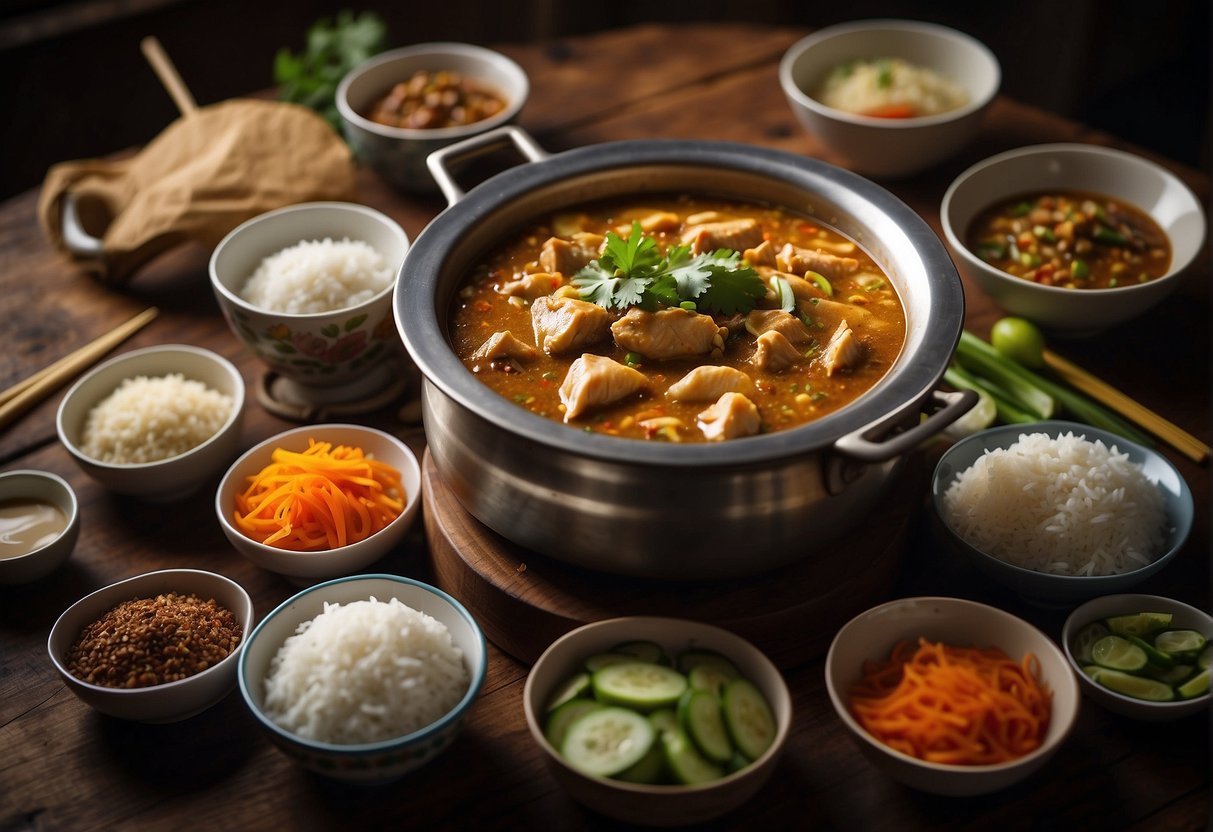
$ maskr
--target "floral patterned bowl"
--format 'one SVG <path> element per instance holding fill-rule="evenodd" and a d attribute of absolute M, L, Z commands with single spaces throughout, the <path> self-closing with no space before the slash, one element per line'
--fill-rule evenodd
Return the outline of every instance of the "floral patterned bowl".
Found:
<path fill-rule="evenodd" d="M 367 301 L 332 311 L 309 313 L 287 313 L 256 307 L 240 295 L 241 288 L 265 258 L 304 241 L 349 239 L 365 242 L 376 250 L 393 273 L 397 275 L 409 245 L 408 236 L 394 220 L 373 209 L 353 203 L 321 202 L 291 206 L 262 214 L 233 229 L 216 247 L 210 259 L 210 282 L 231 329 L 275 373 L 296 387 L 295 397 L 308 401 L 343 401 L 371 396 L 400 376 L 394 363 L 406 360 L 390 309 L 394 287 L 388 286 Z"/>

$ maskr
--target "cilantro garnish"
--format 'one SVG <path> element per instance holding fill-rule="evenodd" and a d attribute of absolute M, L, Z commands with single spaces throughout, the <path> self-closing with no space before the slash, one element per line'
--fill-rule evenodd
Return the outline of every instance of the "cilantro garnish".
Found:
<path fill-rule="evenodd" d="M 623 309 L 636 305 L 648 311 L 693 302 L 697 309 L 727 315 L 750 311 L 766 293 L 766 288 L 757 272 L 742 261 L 740 253 L 724 249 L 692 255 L 688 246 L 677 244 L 661 255 L 654 239 L 644 237 L 639 223 L 633 222 L 631 236 L 625 240 L 610 230 L 606 235 L 606 245 L 602 255 L 577 272 L 571 283 L 580 290 L 582 299 L 609 309 Z"/>

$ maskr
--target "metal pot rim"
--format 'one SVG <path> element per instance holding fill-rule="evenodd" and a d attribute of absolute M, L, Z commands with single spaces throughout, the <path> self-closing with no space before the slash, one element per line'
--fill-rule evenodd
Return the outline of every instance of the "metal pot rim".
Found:
<path fill-rule="evenodd" d="M 800 455 L 831 446 L 840 438 L 861 431 L 911 404 L 922 402 L 939 382 L 957 343 L 964 318 L 964 295 L 959 275 L 941 240 L 921 217 L 889 191 L 863 177 L 819 160 L 761 147 L 732 142 L 651 139 L 611 142 L 572 149 L 495 174 L 437 216 L 418 236 L 406 256 L 395 287 L 394 308 L 398 330 L 409 353 L 426 380 L 456 402 L 537 445 L 606 462 L 638 466 L 724 467 L 747 466 Z M 489 389 L 470 373 L 449 347 L 445 325 L 435 304 L 442 264 L 469 227 L 504 209 L 524 194 L 590 174 L 649 165 L 726 168 L 795 185 L 811 195 L 827 191 L 843 193 L 878 210 L 902 231 L 921 261 L 933 296 L 931 334 L 909 355 L 905 349 L 890 372 L 858 400 L 829 416 L 796 428 L 715 443 L 657 443 L 583 432 L 531 413 Z"/>

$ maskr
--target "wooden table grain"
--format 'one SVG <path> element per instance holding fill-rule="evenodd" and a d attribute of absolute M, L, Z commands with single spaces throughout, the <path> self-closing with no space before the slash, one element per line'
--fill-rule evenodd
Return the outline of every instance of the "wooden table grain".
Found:
<path fill-rule="evenodd" d="M 457 744 L 429 766 L 385 788 L 350 787 L 313 776 L 291 763 L 263 737 L 235 691 L 212 710 L 180 724 L 153 727 L 105 718 L 79 702 L 59 680 L 44 652 L 47 633 L 58 614 L 82 595 L 118 579 L 159 568 L 192 567 L 218 571 L 239 581 L 253 597 L 259 619 L 296 590 L 284 580 L 249 564 L 227 544 L 215 523 L 209 490 L 157 510 L 106 492 L 76 469 L 54 434 L 55 395 L 0 434 L 0 469 L 37 468 L 63 475 L 79 493 L 83 528 L 73 559 L 51 577 L 23 587 L 0 587 L 0 830 L 355 828 L 456 829 L 608 829 L 617 825 L 580 807 L 557 787 L 526 731 L 520 701 L 527 668 L 493 647 L 487 681 Z M 1202 829 L 1209 822 L 1209 715 L 1161 725 L 1127 722 L 1086 701 L 1073 734 L 1049 765 L 1022 784 L 984 798 L 940 798 L 905 789 L 877 772 L 858 752 L 829 705 L 819 658 L 787 671 L 796 711 L 789 746 L 772 781 L 745 806 L 713 826 L 722 829 Z M 621 138 L 731 139 L 837 162 L 797 126 L 779 90 L 776 65 L 804 29 L 700 24 L 647 25 L 567 40 L 500 47 L 529 72 L 533 91 L 520 122 L 551 152 Z M 153 304 L 163 314 L 120 349 L 175 342 L 206 346 L 235 362 L 252 390 L 263 368 L 230 333 L 214 301 L 207 277 L 208 250 L 188 245 L 165 255 L 121 289 L 100 285 L 51 250 L 35 222 L 36 191 L 0 204 L 0 388 L 16 382 Z M 1058 344 L 1055 349 L 1207 441 L 1209 437 L 1209 264 L 1204 253 L 1176 295 L 1138 321 L 1087 341 Z M 1003 97 L 995 102 L 976 141 L 959 156 L 921 176 L 883 183 L 939 230 L 939 202 L 949 181 L 969 164 L 1003 149 L 1042 142 L 1077 141 L 1140 149 Z M 925 495 L 897 579 L 898 594 L 949 594 L 995 603 L 1059 636 L 1066 610 L 1035 608 L 1000 590 L 934 544 L 929 533 Z M 1199 508 L 1191 540 L 1177 561 L 1141 588 L 1207 607 L 1209 600 L 1209 471 L 1164 448 L 1188 481 Z M 396 195 L 363 170 L 358 199 L 389 214 L 414 238 L 442 204 Z M 426 542 L 419 529 L 376 568 L 428 579 Z M 981 335 L 1001 312 L 966 278 L 967 326 Z M 249 401 L 243 439 L 248 446 L 291 425 Z M 1207 175 L 1158 158 L 1206 202 L 1210 195 Z M 394 408 L 365 420 L 405 432 Z"/>

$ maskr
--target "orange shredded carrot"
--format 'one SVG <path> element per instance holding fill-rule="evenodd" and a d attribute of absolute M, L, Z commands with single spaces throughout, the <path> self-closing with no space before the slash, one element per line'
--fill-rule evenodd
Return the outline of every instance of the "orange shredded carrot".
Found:
<path fill-rule="evenodd" d="M 270 464 L 249 479 L 249 486 L 235 498 L 234 526 L 252 539 L 277 548 L 295 551 L 313 551 L 337 548 L 364 540 L 387 526 L 403 512 L 406 496 L 399 471 L 385 463 L 366 456 L 361 449 L 309 439 L 309 447 L 301 453 L 275 448 Z"/>
<path fill-rule="evenodd" d="M 869 733 L 891 748 L 930 762 L 960 765 L 985 765 L 1015 760 L 1039 748 L 1049 725 L 1052 694 L 1039 678 L 1039 661 L 1029 653 L 1018 664 L 998 648 L 955 647 L 919 638 L 917 648 L 908 640 L 896 644 L 888 660 L 864 663 L 862 678 L 850 688 L 850 712 Z"/>

